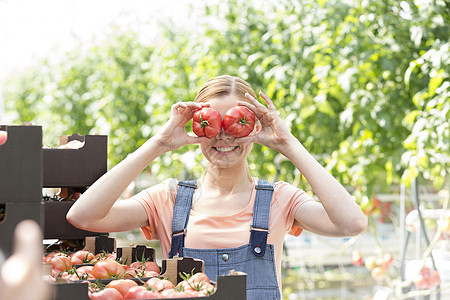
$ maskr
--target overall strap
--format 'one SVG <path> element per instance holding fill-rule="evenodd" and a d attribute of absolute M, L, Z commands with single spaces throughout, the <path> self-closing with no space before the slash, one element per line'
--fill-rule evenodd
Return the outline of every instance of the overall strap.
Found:
<path fill-rule="evenodd" d="M 172 258 L 178 254 L 181 258 L 183 255 L 182 251 L 184 246 L 185 230 L 188 223 L 189 215 L 191 209 L 193 194 L 195 189 L 197 188 L 196 181 L 178 181 L 178 189 L 173 212 L 172 227 L 172 238 L 171 249 L 169 253 L 169 258 Z"/>
<path fill-rule="evenodd" d="M 267 242 L 267 238 L 269 231 L 269 219 L 272 197 L 274 189 L 274 185 L 263 180 L 259 179 L 256 188 L 256 194 L 254 206 L 253 218 L 253 222 L 250 229 L 251 233 L 250 238 L 250 243 L 253 254 L 259 257 L 264 256 Z"/>

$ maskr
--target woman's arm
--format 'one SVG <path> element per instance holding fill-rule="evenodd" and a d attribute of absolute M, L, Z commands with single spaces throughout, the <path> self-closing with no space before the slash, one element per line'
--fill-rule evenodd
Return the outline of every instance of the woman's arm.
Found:
<path fill-rule="evenodd" d="M 136 201 L 117 200 L 129 184 L 155 159 L 165 153 L 179 148 L 184 145 L 198 143 L 205 139 L 191 136 L 186 133 L 185 127 L 195 111 L 209 104 L 200 104 L 192 102 L 179 102 L 172 106 L 170 119 L 158 132 L 138 149 L 100 178 L 76 201 L 69 211 L 66 217 L 69 222 L 79 228 L 92 231 L 105 232 L 123 231 L 141 227 L 148 225 L 148 218 L 143 206 Z"/>
<path fill-rule="evenodd" d="M 352 197 L 338 181 L 322 166 L 313 157 L 303 146 L 298 139 L 294 137 L 287 126 L 280 118 L 271 100 L 264 94 L 260 92 L 260 96 L 267 102 L 267 108 L 249 95 L 245 95 L 250 102 L 239 101 L 238 104 L 247 106 L 252 110 L 260 121 L 262 127 L 258 133 L 245 139 L 267 146 L 279 152 L 289 159 L 308 181 L 320 202 L 309 201 L 305 203 L 296 211 L 295 215 L 296 225 L 309 231 L 319 234 L 329 236 L 353 236 L 362 233 L 367 228 L 367 219 Z"/>
<path fill-rule="evenodd" d="M 306 178 L 320 202 L 310 201 L 303 204 L 295 213 L 295 220 L 296 225 L 309 231 L 319 234 L 329 236 L 355 236 L 365 231 L 367 226 L 367 219 L 359 207 L 351 196 L 345 189 L 323 166 L 319 164 L 297 139 L 293 138 L 288 144 L 282 154 L 286 156 Z"/>

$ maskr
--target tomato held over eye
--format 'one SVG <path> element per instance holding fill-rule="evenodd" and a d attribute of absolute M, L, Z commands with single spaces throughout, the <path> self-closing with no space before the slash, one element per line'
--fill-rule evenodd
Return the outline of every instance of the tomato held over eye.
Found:
<path fill-rule="evenodd" d="M 222 119 L 220 113 L 216 110 L 212 108 L 207 107 L 203 107 L 203 108 L 195 112 L 193 116 L 193 131 L 197 136 L 202 137 L 206 137 L 210 138 L 214 137 L 219 134 L 222 128 Z"/>
<path fill-rule="evenodd" d="M 244 106 L 235 106 L 227 111 L 224 117 L 223 122 L 223 127 L 225 132 L 234 136 L 235 137 L 244 137 L 249 135 L 253 131 L 255 124 L 255 115 L 251 110 Z"/>

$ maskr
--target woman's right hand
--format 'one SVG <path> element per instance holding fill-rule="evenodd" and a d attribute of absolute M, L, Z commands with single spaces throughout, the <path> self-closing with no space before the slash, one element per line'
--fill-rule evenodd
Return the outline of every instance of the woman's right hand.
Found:
<path fill-rule="evenodd" d="M 179 102 L 171 106 L 171 114 L 169 119 L 157 132 L 152 138 L 164 151 L 163 152 L 173 151 L 185 145 L 192 144 L 197 144 L 203 142 L 207 142 L 209 139 L 205 137 L 200 137 L 192 136 L 187 133 L 185 128 L 187 123 L 191 120 L 195 112 L 203 107 L 208 107 L 211 105 L 207 103 L 185 102 Z"/>

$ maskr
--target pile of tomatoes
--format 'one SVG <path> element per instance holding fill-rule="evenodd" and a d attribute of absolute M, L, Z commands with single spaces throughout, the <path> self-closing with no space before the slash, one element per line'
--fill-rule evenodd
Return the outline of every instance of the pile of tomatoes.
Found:
<path fill-rule="evenodd" d="M 385 279 L 388 269 L 392 265 L 393 261 L 393 257 L 391 253 L 387 252 L 377 257 L 373 256 L 369 256 L 363 260 L 361 253 L 357 250 L 352 251 L 352 263 L 356 266 L 360 266 L 364 265 L 370 272 L 372 278 L 378 281 L 381 281 Z M 418 274 L 413 278 L 413 282 L 417 289 L 432 289 L 440 285 L 441 280 L 439 274 L 437 270 L 432 270 L 428 267 L 425 264 L 420 270 Z"/>
<path fill-rule="evenodd" d="M 184 280 L 177 284 L 176 286 L 169 280 L 157 277 L 153 277 L 147 280 L 140 286 L 136 281 L 129 279 L 119 279 L 111 281 L 105 286 L 100 286 L 95 283 L 90 283 L 89 298 L 92 300 L 140 299 L 153 299 L 176 298 L 180 298 L 199 297 L 211 295 L 216 291 L 216 287 L 210 281 L 206 274 L 202 273 L 197 273 L 186 275 Z"/>
<path fill-rule="evenodd" d="M 70 281 L 76 281 L 87 282 L 89 285 L 89 298 L 94 300 L 137 299 L 181 298 L 206 296 L 215 292 L 216 288 L 204 273 L 184 274 L 181 276 L 184 280 L 175 286 L 172 282 L 166 279 L 158 277 L 160 273 L 160 268 L 154 261 L 136 261 L 128 265 L 122 262 L 117 258 L 115 253 L 100 253 L 96 255 L 86 250 L 79 250 L 69 255 L 62 252 L 53 252 L 43 257 L 43 263 L 51 264 L 52 268 L 52 275 L 44 275 L 44 279 L 50 281 L 56 281 L 57 277 Z"/>
<path fill-rule="evenodd" d="M 115 253 L 100 253 L 96 255 L 86 250 L 79 250 L 69 255 L 62 252 L 53 252 L 43 257 L 43 263 L 51 263 L 52 267 L 52 273 L 50 278 L 62 278 L 70 281 L 81 280 L 111 279 L 126 278 L 134 278 L 151 277 L 159 275 L 160 269 L 156 263 L 151 261 L 140 261 L 134 262 L 128 265 L 118 260 Z"/>
<path fill-rule="evenodd" d="M 384 279 L 389 268 L 393 262 L 393 257 L 391 253 L 387 252 L 380 255 L 376 257 L 374 256 L 369 256 L 364 259 L 358 249 L 352 252 L 352 263 L 356 266 L 360 266 L 364 265 L 371 274 L 372 278 L 378 281 L 380 281 Z"/>

